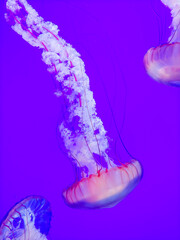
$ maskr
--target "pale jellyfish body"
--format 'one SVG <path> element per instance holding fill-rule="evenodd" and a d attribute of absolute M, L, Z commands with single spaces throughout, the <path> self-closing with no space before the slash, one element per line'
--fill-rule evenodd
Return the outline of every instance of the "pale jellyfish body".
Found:
<path fill-rule="evenodd" d="M 48 201 L 41 197 L 37 196 L 29 196 L 18 203 L 10 210 L 2 221 L 0 225 L 0 240 L 5 240 L 9 239 L 18 240 L 26 240 L 24 239 L 33 240 L 47 240 L 47 236 L 49 232 L 50 228 L 51 217 L 52 215 L 50 205 Z"/>
<path fill-rule="evenodd" d="M 102 170 L 99 175 L 95 174 L 91 175 L 87 178 L 83 178 L 80 182 L 75 183 L 68 189 L 64 192 L 64 196 L 66 200 L 66 203 L 72 207 L 79 208 L 93 208 L 113 207 L 129 194 L 139 182 L 141 178 L 142 174 L 141 166 L 138 161 L 133 161 L 135 162 L 130 163 L 125 166 L 115 167 L 108 170 Z"/>
<path fill-rule="evenodd" d="M 172 17 L 173 19 L 171 27 L 173 28 L 171 35 L 169 38 L 168 43 L 149 49 L 144 58 L 144 64 L 148 74 L 154 79 L 163 83 L 173 85 L 180 85 L 180 27 L 179 29 L 180 21 L 180 1 L 178 0 L 161 0 L 164 4 L 170 8 L 171 10 Z"/>
<path fill-rule="evenodd" d="M 142 176 L 142 169 L 138 161 L 133 159 L 129 162 L 123 164 L 119 161 L 118 165 L 108 154 L 109 150 L 109 143 L 106 131 L 101 120 L 97 115 L 95 103 L 92 92 L 90 89 L 89 79 L 85 72 L 85 67 L 79 53 L 69 44 L 64 41 L 58 34 L 59 31 L 57 26 L 50 22 L 45 22 L 31 6 L 24 0 L 8 0 L 7 3 L 8 14 L 6 14 L 6 19 L 11 22 L 12 28 L 26 40 L 30 45 L 43 49 L 42 57 L 43 61 L 48 65 L 48 71 L 51 72 L 58 83 L 57 96 L 61 96 L 64 100 L 65 110 L 64 118 L 59 127 L 60 134 L 69 157 L 77 168 L 80 174 L 80 178 L 71 186 L 63 192 L 63 196 L 68 206 L 80 208 L 97 208 L 110 207 L 116 204 L 132 191 L 139 182 Z"/>

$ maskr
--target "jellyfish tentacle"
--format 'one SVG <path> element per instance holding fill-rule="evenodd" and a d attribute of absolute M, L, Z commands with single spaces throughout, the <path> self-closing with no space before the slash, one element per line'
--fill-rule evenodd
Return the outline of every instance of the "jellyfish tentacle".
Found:
<path fill-rule="evenodd" d="M 74 76 L 75 80 L 78 84 L 78 87 L 74 86 L 71 80 L 71 76 L 68 77 L 69 81 L 74 89 L 74 94 L 76 91 L 79 99 L 80 107 L 82 106 L 83 97 L 86 93 L 84 91 L 84 95 L 79 85 L 80 84 L 85 83 L 85 85 L 82 89 L 85 87 L 86 91 L 88 90 L 88 101 L 86 96 L 84 96 L 87 114 L 83 114 L 86 119 L 86 124 L 84 132 L 84 135 L 87 136 L 87 132 L 90 133 L 89 129 L 90 125 L 92 129 L 92 135 L 91 139 L 95 138 L 96 144 L 97 145 L 95 148 L 95 144 L 90 142 L 88 144 L 88 150 L 91 149 L 91 152 L 99 153 L 101 157 L 101 151 L 104 151 L 108 148 L 108 143 L 105 136 L 106 131 L 105 130 L 100 119 L 97 116 L 95 108 L 95 103 L 92 98 L 92 94 L 89 89 L 89 80 L 86 74 L 85 75 L 84 65 L 78 56 L 80 56 L 72 47 L 59 37 L 57 37 L 58 30 L 56 27 L 56 34 L 45 26 L 46 24 L 43 19 L 39 17 L 37 13 L 33 11 L 29 5 L 24 0 L 14 1 L 16 4 L 21 3 L 21 7 L 19 8 L 24 8 L 27 15 L 25 19 L 26 20 L 26 24 L 28 28 L 23 28 L 22 31 L 26 31 L 31 34 L 33 32 L 28 30 L 30 29 L 35 30 L 40 34 L 36 39 L 40 40 L 41 44 L 45 44 L 43 46 L 48 53 L 44 52 L 43 60 L 50 66 L 50 71 L 55 71 L 51 67 L 52 64 L 55 68 L 56 75 L 56 79 L 61 82 L 62 77 L 60 76 L 58 66 L 59 64 L 56 65 L 55 62 L 50 55 L 54 52 L 57 54 L 53 57 L 58 58 L 65 53 L 66 59 L 64 58 L 60 59 L 63 63 L 63 59 L 65 62 L 67 58 L 70 65 L 67 66 L 68 72 L 70 67 L 72 68 L 72 73 Z M 60 52 L 55 50 L 55 51 L 52 50 L 52 46 L 49 42 L 45 32 L 47 32 L 55 38 L 55 40 L 59 42 L 61 40 L 63 46 L 60 50 Z M 99 126 L 100 132 L 101 137 L 99 138 L 94 134 L 94 124 Z M 38 20 L 36 20 L 37 24 L 34 27 L 32 21 L 30 21 L 31 11 Z M 92 156 L 91 157 L 90 169 L 93 165 L 92 161 L 96 167 L 97 164 Z M 28 36 L 24 36 L 25 40 L 29 42 L 32 46 L 34 43 L 33 41 L 28 39 Z M 17 26 L 12 28 L 20 34 L 23 35 L 19 30 Z M 80 66 L 79 71 L 77 66 L 76 61 L 80 62 Z M 62 122 L 61 127 L 66 131 L 66 127 Z M 74 116 L 78 116 L 78 114 L 73 116 L 71 113 L 69 117 L 71 120 Z M 79 111 L 78 106 L 74 106 L 74 110 Z M 79 137 L 77 134 L 75 141 L 79 141 Z M 88 106 L 91 101 L 93 104 L 91 108 Z M 79 119 L 79 126 L 84 125 Z M 78 155 L 83 155 L 79 158 L 83 159 L 84 152 Z M 43 48 L 36 41 L 36 45 L 41 48 Z M 48 23 L 51 27 L 55 25 Z M 73 101 L 69 96 L 67 99 Z M 89 121 L 87 121 L 87 117 L 89 114 Z M 13 10 L 9 5 L 10 10 Z M 64 84 L 65 89 L 66 88 L 66 84 Z M 76 90 L 79 88 L 80 92 Z M 105 151 L 103 155 L 106 156 Z M 77 156 L 77 151 L 76 154 L 72 154 Z M 14 14 L 18 14 L 15 11 Z M 42 35 L 46 35 L 43 38 Z M 102 143 L 99 143 L 100 139 Z M 92 118 L 92 114 L 93 116 L 93 121 Z M 8 15 L 6 18 L 8 19 Z M 94 167 L 92 171 L 93 173 Z M 85 163 L 82 164 L 85 165 Z"/>

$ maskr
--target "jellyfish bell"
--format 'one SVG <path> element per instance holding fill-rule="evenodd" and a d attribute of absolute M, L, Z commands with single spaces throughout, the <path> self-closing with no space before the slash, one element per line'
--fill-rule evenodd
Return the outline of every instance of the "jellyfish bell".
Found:
<path fill-rule="evenodd" d="M 160 45 L 161 46 L 154 47 L 148 50 L 144 57 L 144 65 L 147 72 L 152 78 L 156 80 L 165 84 L 180 86 L 180 27 L 179 29 L 180 23 L 180 2 L 179 0 L 173 1 L 175 0 L 161 0 L 165 5 L 171 9 L 171 13 L 173 20 L 171 25 L 172 29 L 173 27 L 171 35 L 168 40 L 168 43 Z"/>
<path fill-rule="evenodd" d="M 50 228 L 51 217 L 52 215 L 50 206 L 49 202 L 42 197 L 38 196 L 29 196 L 13 206 L 12 208 L 7 214 L 1 222 L 0 227 L 0 240 L 12 239 L 17 240 L 22 240 L 26 239 L 31 240 L 37 240 L 41 239 L 43 240 L 47 240 L 47 236 Z"/>
<path fill-rule="evenodd" d="M 144 63 L 147 73 L 154 79 L 160 82 L 162 82 L 166 84 L 175 85 L 180 85 L 180 43 L 176 42 L 176 43 L 165 44 L 157 47 L 149 49 L 144 58 Z"/>
<path fill-rule="evenodd" d="M 103 208 L 107 208 L 115 206 L 117 204 L 133 190 L 140 181 L 142 176 L 142 169 L 138 161 L 133 161 L 125 165 L 113 167 L 114 168 L 103 170 L 97 174 L 93 174 L 86 178 L 82 178 L 79 182 L 75 182 L 73 185 L 63 192 L 63 196 L 66 202 L 70 207 L 77 208 L 87 208 L 92 209 Z"/>

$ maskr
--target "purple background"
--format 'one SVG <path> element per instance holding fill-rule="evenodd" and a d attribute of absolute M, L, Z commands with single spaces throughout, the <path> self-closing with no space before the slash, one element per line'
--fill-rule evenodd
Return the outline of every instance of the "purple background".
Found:
<path fill-rule="evenodd" d="M 63 189 L 73 182 L 75 175 L 70 162 L 60 149 L 58 144 L 57 127 L 61 114 L 61 101 L 53 94 L 55 87 L 50 75 L 46 70 L 46 66 L 41 60 L 41 51 L 32 47 L 13 31 L 3 18 L 4 8 L 1 8 L 0 30 L 0 82 L 1 100 L 0 111 L 1 115 L 0 130 L 1 134 L 0 187 L 0 218 L 2 218 L 13 204 L 28 195 L 35 194 L 44 196 L 51 202 L 53 213 L 52 226 L 49 239 L 60 240 L 91 240 L 150 240 L 176 240 L 180 239 L 180 158 L 180 112 L 179 108 L 180 94 L 180 89 L 163 85 L 154 81 L 147 75 L 143 65 L 143 56 L 149 48 L 167 40 L 169 33 L 168 27 L 171 21 L 169 10 L 159 1 L 96 0 L 92 1 L 63 0 L 39 1 L 32 0 L 28 1 L 39 13 L 45 19 L 57 24 L 61 30 L 60 35 L 80 53 L 86 65 L 86 69 L 97 105 L 98 114 L 102 119 L 107 130 L 113 135 L 112 119 L 102 84 L 102 80 L 106 86 L 116 120 L 124 141 L 129 151 L 141 161 L 144 169 L 144 175 L 140 184 L 130 195 L 114 208 L 98 210 L 78 210 L 69 208 L 65 205 L 61 196 Z"/>

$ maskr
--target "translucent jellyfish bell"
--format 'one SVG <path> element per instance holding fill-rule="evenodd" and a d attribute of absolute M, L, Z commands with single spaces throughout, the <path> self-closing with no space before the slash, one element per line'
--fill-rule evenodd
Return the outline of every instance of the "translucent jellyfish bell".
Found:
<path fill-rule="evenodd" d="M 50 205 L 48 201 L 41 197 L 37 196 L 29 196 L 15 205 L 7 214 L 2 221 L 0 227 L 0 240 L 5 240 L 9 239 L 18 240 L 26 240 L 24 239 L 33 240 L 47 240 L 47 236 L 50 228 L 51 217 L 52 215 Z"/>
<path fill-rule="evenodd" d="M 83 178 L 79 181 L 74 183 L 71 187 L 64 191 L 63 195 L 67 204 L 71 207 L 78 208 L 93 208 L 91 209 L 100 208 L 106 208 L 115 206 L 118 203 L 125 197 L 134 189 L 141 179 L 142 175 L 142 169 L 138 161 L 133 161 L 125 165 L 117 166 L 109 169 L 103 170 L 98 173 L 93 174 L 88 177 Z"/>
<path fill-rule="evenodd" d="M 96 208 L 111 207 L 115 205 L 119 202 L 134 189 L 139 182 L 142 176 L 142 170 L 138 161 L 132 158 L 127 163 L 123 158 L 123 163 L 109 155 L 111 149 L 108 136 L 101 119 L 97 116 L 96 105 L 92 92 L 90 89 L 89 78 L 85 71 L 85 66 L 78 52 L 69 44 L 58 35 L 59 30 L 57 26 L 50 22 L 45 22 L 43 18 L 39 16 L 37 12 L 24 0 L 8 0 L 6 5 L 8 12 L 5 16 L 7 21 L 12 25 L 12 29 L 22 36 L 28 43 L 43 50 L 42 59 L 48 66 L 48 70 L 57 81 L 57 90 L 56 95 L 62 97 L 64 101 L 64 117 L 59 127 L 59 131 L 66 151 L 69 157 L 78 170 L 79 178 L 76 182 L 63 193 L 64 198 L 68 206 L 80 208 Z M 120 136 L 121 144 L 120 148 L 125 149 L 124 145 Z"/>
<path fill-rule="evenodd" d="M 180 84 L 180 27 L 179 29 L 180 21 L 180 2 L 179 0 L 173 1 L 175 0 L 162 0 L 163 3 L 168 6 L 171 10 L 172 17 L 173 19 L 171 27 L 173 27 L 173 30 L 171 35 L 167 44 L 164 44 L 154 48 L 149 49 L 144 58 L 144 64 L 148 74 L 154 79 L 158 81 L 162 82 L 166 84 L 175 85 L 179 86 Z"/>

